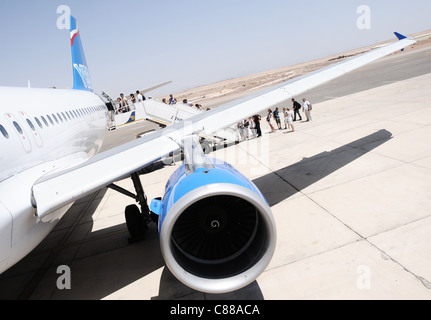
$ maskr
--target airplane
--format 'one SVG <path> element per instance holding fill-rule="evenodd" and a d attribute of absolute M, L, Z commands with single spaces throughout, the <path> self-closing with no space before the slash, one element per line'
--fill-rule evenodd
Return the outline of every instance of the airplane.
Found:
<path fill-rule="evenodd" d="M 155 132 L 105 152 L 99 153 L 106 135 L 109 118 L 105 102 L 94 92 L 76 19 L 71 15 L 71 43 L 74 86 L 71 90 L 0 87 L 1 114 L 0 125 L 0 273 L 4 272 L 26 256 L 45 238 L 76 201 L 103 188 L 108 187 L 133 197 L 138 205 L 128 206 L 125 211 L 127 226 L 132 237 L 139 239 L 150 223 L 158 223 L 161 252 L 168 268 L 182 283 L 198 291 L 210 293 L 224 293 L 238 290 L 253 282 L 268 266 L 275 251 L 277 231 L 270 207 L 257 187 L 229 164 L 209 157 L 203 153 L 198 137 L 202 133 L 209 136 L 267 108 L 285 101 L 315 87 L 415 43 L 414 39 L 406 37 L 396 42 L 283 84 L 259 94 L 240 99 Z M 148 203 L 140 178 L 143 168 L 181 149 L 184 154 L 184 162 L 167 182 L 165 196 Z M 133 179 L 136 195 L 117 187 L 115 182 L 127 178 Z"/>

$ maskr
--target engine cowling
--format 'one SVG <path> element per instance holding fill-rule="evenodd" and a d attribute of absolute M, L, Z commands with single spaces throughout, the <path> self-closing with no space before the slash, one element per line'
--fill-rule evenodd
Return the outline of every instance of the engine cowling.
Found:
<path fill-rule="evenodd" d="M 153 200 L 150 210 L 159 215 L 159 230 L 161 250 L 167 266 L 174 275 L 186 285 L 198 291 L 210 293 L 226 293 L 245 287 L 256 279 L 267 267 L 274 253 L 276 242 L 276 228 L 270 207 L 257 187 L 229 164 L 213 160 L 214 169 L 200 168 L 188 174 L 184 165 L 175 172 L 168 182 L 163 200 Z"/>

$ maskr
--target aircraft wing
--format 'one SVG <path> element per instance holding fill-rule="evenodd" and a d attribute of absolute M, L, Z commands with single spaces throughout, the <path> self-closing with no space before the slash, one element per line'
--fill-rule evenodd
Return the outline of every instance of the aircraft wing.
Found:
<path fill-rule="evenodd" d="M 112 183 L 127 177 L 150 164 L 167 156 L 173 151 L 179 150 L 183 138 L 195 134 L 203 133 L 210 135 L 230 126 L 249 116 L 257 114 L 270 107 L 281 103 L 309 90 L 381 58 L 415 43 L 414 39 L 406 38 L 399 41 L 310 74 L 290 81 L 276 88 L 235 101 L 199 115 L 142 138 L 97 155 L 86 163 L 70 170 L 46 177 L 36 182 L 33 188 L 33 203 L 37 209 L 37 214 L 41 218 L 64 206 L 88 195 Z"/>
<path fill-rule="evenodd" d="M 293 79 L 281 85 L 276 89 L 271 88 L 253 95 L 232 102 L 215 109 L 211 115 L 205 114 L 201 115 L 199 120 L 208 135 L 215 133 L 218 129 L 230 126 L 247 117 L 261 112 L 273 106 L 280 104 L 309 90 L 317 87 L 379 59 L 390 54 L 398 51 L 417 42 L 410 37 L 402 40 L 336 64 L 316 71 L 298 78 Z M 196 117 L 193 121 L 197 121 Z"/>
<path fill-rule="evenodd" d="M 142 95 L 143 94 L 153 91 L 157 89 L 165 86 L 172 83 L 172 81 L 169 81 L 165 82 L 161 84 L 157 85 L 153 87 L 142 90 L 141 91 Z"/>

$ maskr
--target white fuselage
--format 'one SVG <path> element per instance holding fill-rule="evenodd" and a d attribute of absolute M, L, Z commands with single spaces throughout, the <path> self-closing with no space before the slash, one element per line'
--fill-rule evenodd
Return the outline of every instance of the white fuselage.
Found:
<path fill-rule="evenodd" d="M 43 240 L 73 203 L 66 206 L 42 220 L 37 217 L 36 210 L 32 205 L 32 185 L 44 176 L 76 166 L 86 161 L 100 150 L 107 132 L 107 110 L 103 100 L 93 93 L 85 91 L 46 89 L 16 88 L 0 87 L 0 274 L 27 255 Z"/>

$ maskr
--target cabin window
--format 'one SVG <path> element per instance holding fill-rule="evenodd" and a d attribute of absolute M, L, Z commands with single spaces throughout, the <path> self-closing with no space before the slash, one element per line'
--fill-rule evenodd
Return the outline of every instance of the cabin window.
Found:
<path fill-rule="evenodd" d="M 57 118 L 53 113 L 52 116 L 56 123 L 59 124 L 59 122 Z"/>
<path fill-rule="evenodd" d="M 61 113 L 65 121 L 67 122 L 67 118 L 65 114 L 64 113 L 63 111 L 62 113 Z"/>
<path fill-rule="evenodd" d="M 46 126 L 47 127 L 49 127 L 49 125 L 46 119 L 42 116 L 41 117 L 42 120 Z"/>
<path fill-rule="evenodd" d="M 32 130 L 32 131 L 36 131 L 36 130 L 32 122 L 28 119 L 26 119 L 27 122 L 29 126 Z"/>
<path fill-rule="evenodd" d="M 18 132 L 18 133 L 22 135 L 23 134 L 23 130 L 22 129 L 17 122 L 13 121 L 13 124 Z"/>
<path fill-rule="evenodd" d="M 54 126 L 54 123 L 52 119 L 48 114 L 47 117 L 50 123 Z"/>
<path fill-rule="evenodd" d="M 63 124 L 63 121 L 64 123 L 63 119 L 59 113 L 57 113 L 57 116 Z"/>
<path fill-rule="evenodd" d="M 43 129 L 43 125 L 42 124 L 39 120 L 39 119 L 35 117 L 34 119 L 38 126 L 42 129 Z"/>
<path fill-rule="evenodd" d="M 66 114 L 69 119 L 69 120 L 73 120 L 72 119 L 68 111 L 66 111 Z"/>
<path fill-rule="evenodd" d="M 8 133 L 5 128 L 1 125 L 0 126 L 0 131 L 7 140 L 9 137 Z"/>

